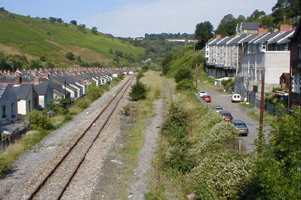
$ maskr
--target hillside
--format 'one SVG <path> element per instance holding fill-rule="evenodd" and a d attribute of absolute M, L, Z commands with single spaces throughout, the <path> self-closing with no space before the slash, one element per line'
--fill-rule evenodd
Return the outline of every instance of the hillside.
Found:
<path fill-rule="evenodd" d="M 144 54 L 144 48 L 140 47 L 136 47 L 127 42 L 122 41 L 108 36 L 98 32 L 97 34 L 92 33 L 90 29 L 78 30 L 78 26 L 65 23 L 51 22 L 46 19 L 35 18 L 18 15 L 5 11 L 0 11 L 0 23 L 1 27 L 0 42 L 0 52 L 7 54 L 23 54 L 29 59 L 39 59 L 41 56 L 45 56 L 47 60 L 66 63 L 71 62 L 66 59 L 66 53 L 71 52 L 76 56 L 80 56 L 83 62 L 104 62 L 111 61 L 115 56 L 115 50 L 123 52 L 123 54 L 132 55 L 136 59 L 140 54 Z"/>

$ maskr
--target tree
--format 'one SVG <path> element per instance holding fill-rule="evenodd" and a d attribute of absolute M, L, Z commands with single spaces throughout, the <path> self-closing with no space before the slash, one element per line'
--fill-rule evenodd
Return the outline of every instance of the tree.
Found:
<path fill-rule="evenodd" d="M 229 15 L 225 15 L 222 20 L 221 20 L 219 25 L 215 33 L 215 34 L 219 34 L 225 37 L 226 36 L 230 36 L 235 34 L 236 32 L 237 19 L 231 14 L 227 14 Z"/>
<path fill-rule="evenodd" d="M 195 35 L 196 39 L 200 42 L 201 45 L 200 46 L 201 48 L 205 46 L 209 39 L 213 37 L 213 28 L 212 24 L 208 21 L 206 21 L 201 23 L 200 23 L 196 25 Z"/>
<path fill-rule="evenodd" d="M 255 21 L 259 19 L 260 18 L 264 17 L 266 14 L 264 11 L 259 11 L 257 8 L 251 15 L 250 17 L 251 21 Z"/>
<path fill-rule="evenodd" d="M 63 23 L 63 20 L 60 18 L 58 18 L 57 21 L 59 23 Z"/>
<path fill-rule="evenodd" d="M 69 60 L 74 60 L 74 54 L 72 52 L 68 52 L 66 55 L 66 58 Z"/>
<path fill-rule="evenodd" d="M 272 9 L 272 14 L 274 18 L 274 22 L 275 24 L 279 24 L 281 22 L 285 21 L 285 22 L 290 20 L 290 19 L 298 16 L 301 15 L 301 1 L 299 0 L 289 0 L 291 1 L 285 0 L 278 0 L 274 7 Z"/>
<path fill-rule="evenodd" d="M 56 22 L 57 20 L 57 19 L 53 17 L 49 17 L 49 21 L 52 23 Z"/>
<path fill-rule="evenodd" d="M 83 32 L 85 32 L 85 28 L 86 28 L 85 24 L 82 24 L 78 25 L 77 29 Z"/>
<path fill-rule="evenodd" d="M 98 33 L 97 28 L 98 27 L 92 27 L 91 31 L 93 34 L 97 34 Z"/>
<path fill-rule="evenodd" d="M 77 25 L 77 21 L 76 20 L 72 20 L 71 19 L 70 24 Z"/>
<path fill-rule="evenodd" d="M 181 68 L 175 75 L 175 79 L 177 83 L 185 79 L 191 80 L 192 78 L 192 73 L 190 69 L 185 68 Z"/>
<path fill-rule="evenodd" d="M 129 94 L 132 99 L 132 100 L 137 101 L 141 99 L 145 99 L 146 97 L 147 91 L 146 86 L 139 81 L 137 81 L 135 85 L 132 86 L 130 94 Z"/>

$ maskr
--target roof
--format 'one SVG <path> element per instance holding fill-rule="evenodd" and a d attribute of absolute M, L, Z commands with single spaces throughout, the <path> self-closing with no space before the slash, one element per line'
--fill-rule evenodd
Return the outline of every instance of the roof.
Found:
<path fill-rule="evenodd" d="M 290 78 L 290 73 L 282 73 L 282 75 L 280 77 L 284 76 L 288 81 Z"/>
<path fill-rule="evenodd" d="M 271 32 L 273 33 L 269 33 L 265 34 L 261 37 L 253 42 L 253 43 L 258 44 L 258 43 L 262 43 L 266 42 L 279 34 L 281 32 Z"/>
<path fill-rule="evenodd" d="M 228 41 L 232 39 L 232 37 L 225 37 L 224 39 L 217 43 L 217 45 L 223 45 L 227 43 Z"/>
<path fill-rule="evenodd" d="M 249 36 L 247 35 L 240 35 L 235 37 L 234 36 L 233 40 L 232 40 L 227 43 L 227 45 L 236 45 L 240 43 L 238 42 L 245 38 Z"/>
<path fill-rule="evenodd" d="M 246 37 L 239 41 L 240 44 L 249 42 L 258 37 L 258 35 L 256 34 L 250 34 L 252 35 L 247 35 Z"/>
<path fill-rule="evenodd" d="M 268 41 L 268 44 L 271 44 L 276 43 L 280 40 L 284 38 L 290 34 L 292 32 L 287 31 L 285 32 L 283 32 L 273 38 Z"/>
<path fill-rule="evenodd" d="M 209 45 L 210 46 L 215 45 L 224 38 L 219 38 L 217 39 L 212 41 Z"/>
<path fill-rule="evenodd" d="M 33 86 L 32 84 L 21 84 L 19 85 L 12 85 L 12 87 L 11 87 L 13 91 L 14 91 L 18 98 L 22 99 L 23 100 L 27 99 L 27 97 L 30 91 L 32 90 Z"/>
<path fill-rule="evenodd" d="M 0 85 L 0 98 L 1 100 L 2 96 L 4 93 L 7 87 L 7 85 Z"/>
<path fill-rule="evenodd" d="M 39 95 L 44 95 L 46 92 L 49 85 L 49 82 L 39 82 L 38 84 L 34 84 L 34 87 L 36 91 Z"/>
<path fill-rule="evenodd" d="M 240 29 L 249 30 L 258 30 L 259 26 L 259 25 L 258 23 L 246 22 L 241 22 L 239 25 Z"/>
<path fill-rule="evenodd" d="M 244 124 L 246 123 L 241 120 L 232 120 L 231 122 L 234 124 Z"/>

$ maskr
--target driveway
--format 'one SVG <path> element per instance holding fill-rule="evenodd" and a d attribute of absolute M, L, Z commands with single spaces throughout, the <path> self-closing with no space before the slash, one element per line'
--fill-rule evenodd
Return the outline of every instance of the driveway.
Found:
<path fill-rule="evenodd" d="M 231 100 L 231 95 L 223 92 L 218 91 L 217 89 L 211 88 L 202 88 L 202 90 L 207 91 L 208 94 L 211 95 L 212 99 L 212 103 L 207 103 L 202 100 L 200 101 L 204 104 L 208 104 L 212 107 L 216 105 L 218 105 L 222 106 L 224 110 L 231 112 L 233 119 L 239 120 L 243 120 L 247 125 L 249 129 L 249 133 L 248 136 L 242 136 L 238 137 L 243 141 L 243 147 L 246 152 L 251 152 L 255 150 L 257 148 L 254 144 L 256 138 L 257 140 L 258 136 L 259 121 L 253 119 L 247 114 L 250 110 L 250 108 L 245 108 L 241 106 L 237 103 L 232 103 Z M 269 126 L 265 126 L 264 129 L 264 133 L 266 133 L 272 128 Z"/>

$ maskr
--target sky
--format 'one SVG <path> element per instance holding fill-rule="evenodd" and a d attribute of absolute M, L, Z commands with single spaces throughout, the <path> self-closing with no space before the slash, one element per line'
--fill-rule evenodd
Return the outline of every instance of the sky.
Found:
<path fill-rule="evenodd" d="M 249 16 L 256 9 L 265 12 L 270 15 L 272 7 L 276 4 L 277 0 L 83 0 L 13 0 L 0 0 L 0 6 L 13 13 L 34 17 L 51 17 L 62 18 L 64 22 L 68 23 L 72 20 L 76 20 L 78 24 L 84 24 L 89 28 L 96 27 L 99 32 L 111 34 L 117 37 L 144 37 L 145 34 L 158 33 L 194 33 L 196 25 L 201 22 L 208 21 L 216 28 L 223 17 L 228 14 L 233 14 L 234 18 L 240 15 Z"/>

